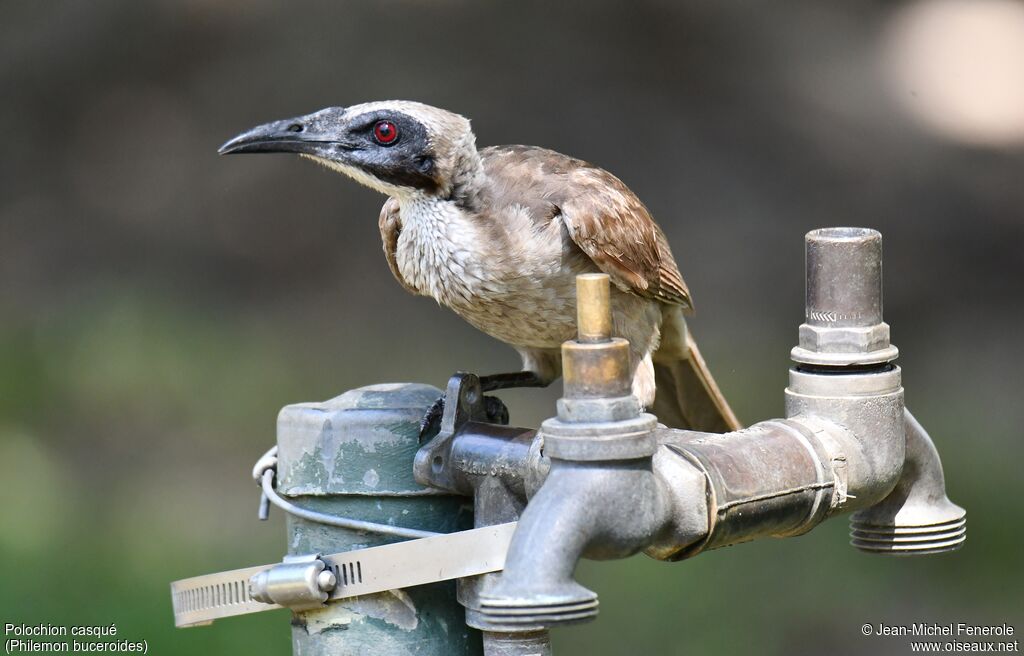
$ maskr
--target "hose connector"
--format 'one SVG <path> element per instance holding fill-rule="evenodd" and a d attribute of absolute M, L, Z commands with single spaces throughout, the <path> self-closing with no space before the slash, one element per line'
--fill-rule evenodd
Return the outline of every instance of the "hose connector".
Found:
<path fill-rule="evenodd" d="M 928 433 L 907 409 L 904 414 L 906 436 L 906 459 L 900 479 L 892 493 L 878 504 L 853 514 L 850 521 L 852 546 L 869 553 L 903 556 L 924 555 L 953 551 L 962 547 L 966 539 L 966 511 L 951 501 L 946 494 L 944 474 L 939 455 Z"/>

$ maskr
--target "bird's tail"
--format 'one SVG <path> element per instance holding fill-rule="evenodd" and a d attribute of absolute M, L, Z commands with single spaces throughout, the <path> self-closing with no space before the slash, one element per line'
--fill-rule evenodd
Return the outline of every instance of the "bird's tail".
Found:
<path fill-rule="evenodd" d="M 660 421 L 669 427 L 717 433 L 739 430 L 742 426 L 711 374 L 695 342 L 679 316 L 681 338 L 673 348 L 660 349 L 654 360 L 656 391 L 653 411 Z M 675 328 L 671 322 L 666 322 L 665 329 Z M 670 335 L 663 335 L 663 339 L 671 339 Z"/>

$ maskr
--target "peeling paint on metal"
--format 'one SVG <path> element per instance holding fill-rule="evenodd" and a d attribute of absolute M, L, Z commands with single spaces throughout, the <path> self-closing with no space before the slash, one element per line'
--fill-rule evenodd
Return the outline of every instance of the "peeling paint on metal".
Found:
<path fill-rule="evenodd" d="M 363 616 L 377 619 L 406 631 L 412 631 L 416 629 L 419 623 L 416 606 L 406 592 L 402 590 L 393 590 L 384 593 L 355 598 L 348 602 L 343 602 L 346 609 L 358 616 Z"/>
<path fill-rule="evenodd" d="M 324 402 L 296 404 L 283 408 L 278 418 L 278 433 L 290 436 L 281 447 L 278 484 L 281 492 L 289 496 L 308 495 L 363 494 L 374 496 L 386 491 L 387 495 L 432 495 L 438 492 L 417 484 L 410 468 L 404 464 L 411 461 L 419 447 L 418 426 L 423 414 L 440 392 L 437 388 L 421 385 L 377 386 L 351 391 Z M 374 474 L 367 476 L 367 463 L 373 463 Z"/>
<path fill-rule="evenodd" d="M 355 614 L 342 608 L 324 608 L 324 609 L 305 612 L 302 617 L 304 621 L 306 630 L 309 635 L 315 635 L 327 630 L 337 629 L 346 630 L 355 618 Z"/>
<path fill-rule="evenodd" d="M 468 499 L 419 485 L 413 477 L 412 462 L 419 445 L 418 428 L 420 418 L 441 391 L 424 385 L 388 385 L 354 390 L 323 403 L 290 405 L 281 412 L 278 423 L 279 461 L 278 490 L 297 505 L 328 514 L 448 532 L 472 526 L 472 504 Z M 326 608 L 293 615 L 293 653 L 297 656 L 363 656 L 480 656 L 483 648 L 479 633 L 464 626 L 464 611 L 458 603 L 453 581 L 333 602 Z M 344 530 L 288 516 L 289 554 L 346 551 L 389 542 L 388 536 Z"/>

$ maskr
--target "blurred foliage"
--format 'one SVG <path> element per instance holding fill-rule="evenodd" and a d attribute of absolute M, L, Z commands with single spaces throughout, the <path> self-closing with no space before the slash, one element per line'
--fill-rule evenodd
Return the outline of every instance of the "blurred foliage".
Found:
<path fill-rule="evenodd" d="M 886 313 L 903 356 L 908 402 L 939 444 L 952 499 L 969 509 L 969 544 L 957 555 L 894 561 L 862 555 L 846 545 L 845 520 L 834 520 L 805 537 L 733 547 L 676 565 L 640 559 L 580 566 L 581 581 L 601 593 L 602 613 L 596 623 L 556 632 L 557 654 L 906 653 L 905 643 L 860 637 L 863 622 L 935 621 L 1022 622 L 1021 389 L 1023 158 L 1020 150 L 964 148 L 929 138 L 889 104 L 874 75 L 872 49 L 893 8 L 883 3 L 785 3 L 762 7 L 705 2 L 569 3 L 286 3 L 205 1 L 0 3 L 0 129 L 6 153 L 0 160 L 0 464 L 5 490 L 0 510 L 0 621 L 117 624 L 123 637 L 148 639 L 155 654 L 288 653 L 287 614 L 254 615 L 187 631 L 173 630 L 167 583 L 176 578 L 278 559 L 284 547 L 281 517 L 259 525 L 249 467 L 272 441 L 276 412 L 287 403 L 327 398 L 352 387 L 384 381 L 444 382 L 452 370 L 499 371 L 515 365 L 515 355 L 424 299 L 410 298 L 392 281 L 376 244 L 377 195 L 289 158 L 216 159 L 216 145 L 255 122 L 368 99 L 406 96 L 458 110 L 473 118 L 481 143 L 536 142 L 611 168 L 638 192 L 664 227 L 700 309 L 692 325 L 721 384 L 745 420 L 778 415 L 802 304 L 802 233 L 825 224 L 867 224 L 886 234 Z M 559 389 L 508 392 L 514 423 L 534 425 L 550 413 Z"/>

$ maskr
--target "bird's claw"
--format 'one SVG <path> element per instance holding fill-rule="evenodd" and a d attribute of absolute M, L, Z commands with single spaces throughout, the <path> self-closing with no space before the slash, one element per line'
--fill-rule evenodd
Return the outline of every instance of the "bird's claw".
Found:
<path fill-rule="evenodd" d="M 446 398 L 443 394 L 430 407 L 421 419 L 418 437 L 420 444 L 424 443 L 428 437 L 432 437 L 439 432 L 445 409 Z M 509 420 L 509 413 L 507 407 L 498 397 L 484 395 L 483 402 L 487 422 L 507 425 Z"/>
<path fill-rule="evenodd" d="M 421 419 L 418 437 L 419 443 L 423 443 L 428 435 L 433 436 L 439 431 L 442 417 L 443 417 L 445 405 L 445 395 L 441 395 L 430 407 Z"/>
<path fill-rule="evenodd" d="M 509 412 L 506 406 L 497 396 L 483 396 L 484 407 L 488 422 L 503 425 L 507 425 L 509 421 Z"/>

